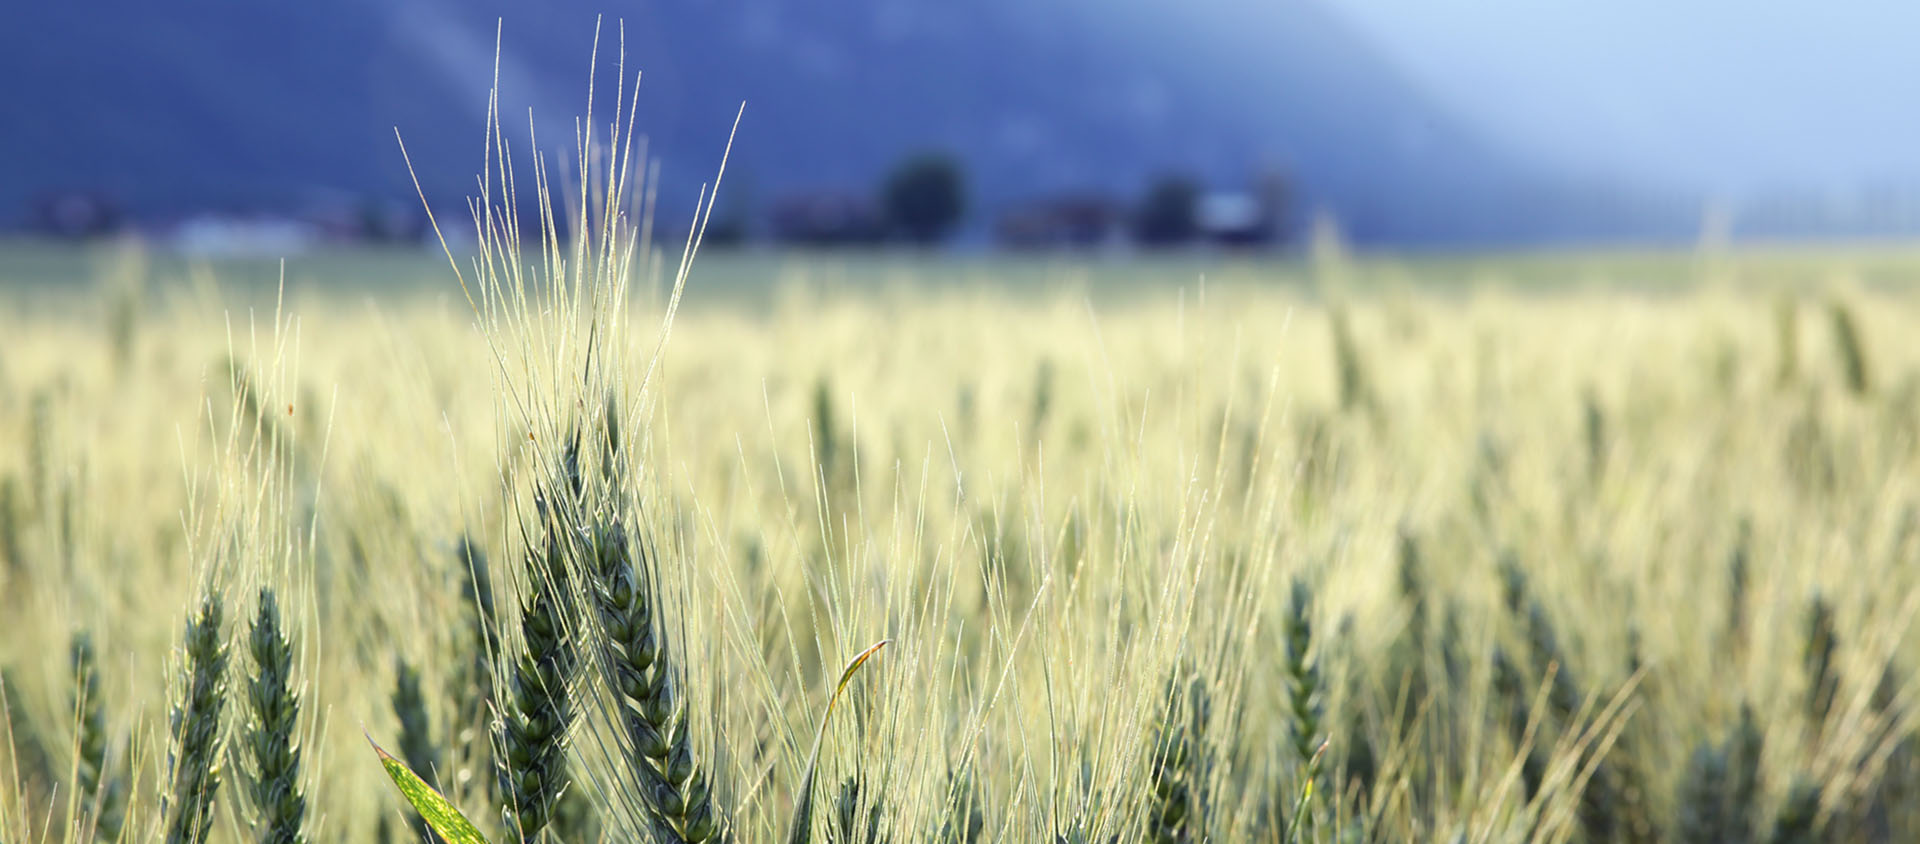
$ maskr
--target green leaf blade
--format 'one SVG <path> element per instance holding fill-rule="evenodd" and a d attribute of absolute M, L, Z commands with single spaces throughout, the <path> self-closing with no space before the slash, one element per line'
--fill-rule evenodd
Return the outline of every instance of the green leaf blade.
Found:
<path fill-rule="evenodd" d="M 441 838 L 449 844 L 489 844 L 481 832 L 449 801 L 398 760 L 393 757 L 368 736 L 368 740 L 389 776 L 402 795 Z"/>
<path fill-rule="evenodd" d="M 835 689 L 831 695 L 819 723 L 800 786 L 786 840 L 788 844 L 808 844 L 812 825 L 813 787 L 818 761 L 829 718 L 838 700 L 856 673 L 866 661 L 891 641 L 881 640 L 858 654 L 847 664 Z"/>

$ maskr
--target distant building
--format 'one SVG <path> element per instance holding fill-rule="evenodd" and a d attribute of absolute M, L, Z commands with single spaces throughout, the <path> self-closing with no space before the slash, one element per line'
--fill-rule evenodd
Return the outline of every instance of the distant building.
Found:
<path fill-rule="evenodd" d="M 776 240 L 789 244 L 817 246 L 870 244 L 879 242 L 885 235 L 884 221 L 876 204 L 870 197 L 851 193 L 817 192 L 789 196 L 774 203 L 770 212 L 770 231 Z"/>
<path fill-rule="evenodd" d="M 421 242 L 428 232 L 424 215 L 417 204 L 371 197 L 337 197 L 309 203 L 294 217 L 314 227 L 318 236 L 329 243 L 368 243 L 375 244 Z"/>
<path fill-rule="evenodd" d="M 1251 189 L 1232 191 L 1215 191 L 1202 194 L 1195 204 L 1195 222 L 1202 238 L 1215 243 L 1232 246 L 1262 246 L 1274 244 L 1284 240 L 1287 233 L 1289 197 L 1285 180 L 1277 174 L 1269 173 L 1256 178 Z"/>
<path fill-rule="evenodd" d="M 277 257 L 304 252 L 320 244 L 324 238 L 322 227 L 307 221 L 286 217 L 267 215 L 236 216 L 212 214 L 205 214 L 185 219 L 174 226 L 163 241 L 170 248 L 181 253 L 197 255 Z"/>
<path fill-rule="evenodd" d="M 1218 191 L 1201 195 L 1196 208 L 1196 220 L 1199 231 L 1208 239 L 1226 242 L 1264 242 L 1269 235 L 1261 204 L 1251 193 Z"/>
<path fill-rule="evenodd" d="M 1102 195 L 1065 195 L 1029 202 L 1015 207 L 1002 214 L 995 224 L 995 238 L 1002 246 L 1019 249 L 1073 248 L 1092 248 L 1124 242 L 1126 235 L 1127 210 L 1121 203 Z"/>

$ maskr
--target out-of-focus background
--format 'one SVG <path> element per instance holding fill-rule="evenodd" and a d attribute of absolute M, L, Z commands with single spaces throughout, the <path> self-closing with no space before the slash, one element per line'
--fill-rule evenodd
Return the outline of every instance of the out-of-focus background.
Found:
<path fill-rule="evenodd" d="M 1920 48 L 1920 4 L 1719 0 L 877 0 L 17 2 L 0 13 L 0 833 L 5 842 L 205 841 L 417 842 L 426 837 L 365 741 L 394 749 L 499 842 L 688 841 L 913 842 L 1879 842 L 1920 842 L 1920 345 Z M 739 117 L 691 275 L 679 271 L 691 220 Z M 645 150 L 570 161 L 605 141 L 630 95 Z M 818 740 L 840 665 L 886 639 Z M 575 201 L 625 161 L 638 162 L 604 204 Z M 291 645 L 269 630 L 268 590 L 278 590 Z"/>
<path fill-rule="evenodd" d="M 1920 118 L 1904 87 L 1920 75 L 1920 53 L 1909 45 L 1920 11 L 1894 1 L 1755 6 L 1737 1 L 1584 3 L 1254 0 L 733 2 L 515 3 L 390 0 L 311 4 L 104 2 L 19 4 L 0 31 L 0 76 L 9 79 L 0 154 L 0 231 L 71 239 L 131 231 L 178 251 L 285 254 L 323 245 L 423 240 L 426 222 L 394 136 L 404 137 L 429 201 L 458 213 L 474 182 L 497 46 L 504 121 L 568 149 L 585 97 L 598 15 L 603 85 L 623 37 L 628 71 L 643 70 L 638 120 L 661 167 L 662 209 L 685 209 L 715 170 L 739 106 L 746 106 L 710 243 L 778 246 L 934 242 L 955 249 L 1288 248 L 1319 227 L 1362 247 L 1454 249 L 1552 245 L 1689 244 L 1704 236 L 1731 240 L 1904 237 L 1920 231 Z"/>

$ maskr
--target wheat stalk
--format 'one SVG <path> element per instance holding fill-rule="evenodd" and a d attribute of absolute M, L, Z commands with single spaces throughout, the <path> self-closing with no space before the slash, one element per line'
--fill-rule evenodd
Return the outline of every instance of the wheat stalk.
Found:
<path fill-rule="evenodd" d="M 1198 728 L 1202 718 L 1198 701 L 1189 696 L 1187 684 L 1180 681 L 1185 671 L 1177 671 L 1166 681 L 1169 689 L 1164 708 L 1155 725 L 1150 780 L 1154 796 L 1148 807 L 1146 825 L 1151 841 L 1181 844 L 1194 840 L 1196 790 L 1200 784 L 1198 756 L 1203 739 Z M 1189 706 L 1193 707 L 1192 718 L 1187 717 Z M 1193 687 L 1200 688 L 1197 679 Z"/>
<path fill-rule="evenodd" d="M 980 844 L 984 839 L 986 822 L 979 791 L 969 768 L 956 773 L 950 771 L 948 792 L 939 830 L 933 839 L 940 844 Z"/>
<path fill-rule="evenodd" d="M 1873 380 L 1861 331 L 1851 309 L 1845 301 L 1836 298 L 1829 303 L 1829 313 L 1837 355 L 1840 359 L 1845 383 L 1849 391 L 1858 396 L 1863 396 L 1873 391 Z"/>
<path fill-rule="evenodd" d="M 1734 545 L 1729 554 L 1727 569 L 1727 617 L 1725 638 L 1731 652 L 1737 657 L 1744 655 L 1747 649 L 1747 610 L 1750 572 L 1751 522 L 1743 518 L 1738 525 Z"/>
<path fill-rule="evenodd" d="M 1327 741 L 1323 725 L 1324 690 L 1314 644 L 1312 621 L 1313 596 L 1305 580 L 1296 578 L 1291 582 L 1287 612 L 1283 624 L 1283 639 L 1289 735 L 1302 798 L 1288 825 L 1310 837 L 1313 833 L 1313 808 L 1310 796 L 1319 789 L 1320 764 Z"/>
<path fill-rule="evenodd" d="M 866 802 L 861 779 L 858 775 L 849 775 L 842 782 L 836 803 L 836 834 L 832 840 L 839 844 L 884 844 L 885 839 L 880 838 L 883 815 L 882 805 L 878 800 L 865 807 L 866 812 L 860 811 Z"/>
<path fill-rule="evenodd" d="M 9 580 L 22 576 L 28 566 L 20 539 L 21 530 L 19 482 L 15 475 L 9 474 L 0 480 L 0 557 L 5 563 L 5 572 Z"/>
<path fill-rule="evenodd" d="M 564 748 L 573 713 L 568 683 L 576 659 L 556 592 L 565 567 L 561 546 L 551 536 L 545 549 L 527 553 L 530 590 L 522 599 L 519 624 L 526 648 L 514 665 L 510 683 L 511 701 L 496 727 L 496 764 L 507 825 L 524 843 L 536 840 L 551 818 L 552 809 L 566 785 Z"/>
<path fill-rule="evenodd" d="M 1774 844 L 1816 844 L 1822 840 L 1819 814 L 1822 791 L 1817 784 L 1809 780 L 1802 779 L 1795 781 L 1777 812 L 1770 840 Z"/>
<path fill-rule="evenodd" d="M 74 681 L 74 710 L 76 717 L 76 778 L 77 795 L 92 819 L 95 839 L 114 841 L 120 837 L 125 805 L 126 785 L 125 780 L 106 771 L 108 741 L 97 662 L 90 635 L 81 631 L 75 634 L 70 647 L 70 658 Z"/>
<path fill-rule="evenodd" d="M 1803 664 L 1807 681 L 1806 713 L 1816 735 L 1823 731 L 1833 709 L 1840 683 L 1835 660 L 1837 641 L 1833 611 L 1825 596 L 1815 595 L 1811 600 L 1806 616 L 1803 655 Z"/>
<path fill-rule="evenodd" d="M 1679 815 L 1675 828 L 1677 840 L 1692 842 L 1718 842 L 1734 840 L 1734 820 L 1730 813 L 1729 768 L 1727 754 L 1703 740 L 1695 748 L 1683 777 L 1677 800 Z"/>
<path fill-rule="evenodd" d="M 464 617 L 467 623 L 466 647 L 471 653 L 453 674 L 450 692 L 455 701 L 456 726 L 451 730 L 452 748 L 457 757 L 454 781 L 465 786 L 470 796 L 483 800 L 491 800 L 489 784 L 495 781 L 493 777 L 475 775 L 475 772 L 491 770 L 490 745 L 487 728 L 495 691 L 494 661 L 500 650 L 494 596 L 487 556 L 469 537 L 462 537 L 457 546 L 456 557 L 460 565 Z M 408 749 L 403 732 L 401 748 L 404 756 Z M 427 772 L 416 769 L 424 778 Z"/>
<path fill-rule="evenodd" d="M 433 739 L 430 720 L 421 687 L 419 671 L 401 657 L 395 661 L 394 686 L 390 701 L 401 729 L 399 743 L 402 759 L 429 784 L 434 784 L 439 768 L 438 749 Z"/>
<path fill-rule="evenodd" d="M 1781 387 L 1791 386 L 1798 379 L 1799 349 L 1799 338 L 1797 306 L 1794 298 L 1788 295 L 1782 295 L 1776 300 L 1775 313 L 1776 341 L 1778 358 L 1776 382 Z"/>
<path fill-rule="evenodd" d="M 1751 706 L 1743 703 L 1737 723 L 1727 742 L 1726 755 L 1729 781 L 1726 792 L 1736 841 L 1754 841 L 1757 808 L 1763 792 L 1761 762 L 1764 751 L 1764 737 L 1757 725 Z"/>
<path fill-rule="evenodd" d="M 687 713 L 675 687 L 673 660 L 655 611 L 657 602 L 652 593 L 652 561 L 643 540 L 638 548 L 620 521 L 610 520 L 595 529 L 591 549 L 593 581 L 590 591 L 602 641 L 602 664 L 609 687 L 620 697 L 625 759 L 659 828 L 655 834 L 663 841 L 697 844 L 710 838 L 719 830 L 707 777 L 693 758 Z"/>
<path fill-rule="evenodd" d="M 248 792 L 256 817 L 254 823 L 258 841 L 262 844 L 299 844 L 306 840 L 304 825 L 307 803 L 301 780 L 301 750 L 298 732 L 300 701 L 294 679 L 295 657 L 293 644 L 282 620 L 274 591 L 264 587 L 259 594 L 259 605 L 249 633 L 248 648 L 254 672 L 247 685 L 248 722 L 245 742 L 251 764 Z"/>
<path fill-rule="evenodd" d="M 1526 577 L 1510 554 L 1503 562 L 1505 600 L 1509 610 L 1522 618 L 1536 673 L 1546 678 L 1548 708 L 1563 730 L 1573 730 L 1585 703 L 1585 695 L 1559 644 L 1557 630 L 1543 605 L 1532 594 Z M 1612 840 L 1623 823 L 1635 837 L 1649 834 L 1652 825 L 1638 799 L 1641 790 L 1631 771 L 1613 762 L 1614 757 L 1631 755 L 1619 748 L 1629 740 L 1623 734 L 1613 746 L 1596 752 L 1604 753 L 1590 763 L 1591 770 L 1580 793 L 1579 820 L 1586 834 L 1594 840 Z"/>
<path fill-rule="evenodd" d="M 161 795 L 166 844 L 197 844 L 208 839 L 213 809 L 221 781 L 222 714 L 225 706 L 229 649 L 222 632 L 224 604 L 218 593 L 208 592 L 187 622 L 183 642 L 185 662 L 181 674 L 181 687 L 170 717 L 167 790 Z"/>
<path fill-rule="evenodd" d="M 30 714 L 13 667 L 0 665 L 0 705 L 5 708 L 5 725 L 15 784 L 30 797 L 34 790 L 51 788 L 55 780 L 53 760 L 42 735 Z"/>
<path fill-rule="evenodd" d="M 1503 647 L 1495 646 L 1491 659 L 1494 688 L 1499 698 L 1505 702 L 1507 710 L 1504 719 L 1514 746 L 1525 754 L 1520 761 L 1520 778 L 1525 799 L 1530 803 L 1539 796 L 1545 777 L 1548 762 L 1535 733 L 1534 714 L 1530 695 L 1518 669 Z"/>
<path fill-rule="evenodd" d="M 1377 399 L 1356 339 L 1353 334 L 1347 309 L 1337 304 L 1330 312 L 1332 339 L 1340 408 L 1349 411 L 1359 410 L 1378 411 Z"/>

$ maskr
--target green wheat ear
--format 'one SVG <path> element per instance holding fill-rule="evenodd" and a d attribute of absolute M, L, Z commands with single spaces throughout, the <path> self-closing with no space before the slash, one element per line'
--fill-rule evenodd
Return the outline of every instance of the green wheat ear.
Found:
<path fill-rule="evenodd" d="M 367 740 L 377 755 L 388 775 L 402 795 L 436 833 L 449 844 L 488 844 L 487 840 L 471 822 L 449 801 L 425 782 L 404 764 L 390 755 L 368 736 Z"/>
<path fill-rule="evenodd" d="M 222 723 L 227 687 L 226 671 L 230 654 L 222 629 L 224 602 L 217 592 L 204 595 L 198 609 L 188 618 L 182 648 L 185 655 L 180 689 L 169 719 L 170 736 L 167 783 L 161 802 L 167 844 L 187 844 L 205 841 L 211 831 L 216 798 L 223 774 L 220 760 L 224 751 Z"/>
<path fill-rule="evenodd" d="M 810 841 L 813 809 L 813 784 L 816 776 L 818 759 L 833 708 L 855 674 L 867 660 L 891 641 L 881 640 L 854 657 L 846 666 L 821 718 L 798 791 L 792 820 L 786 840 L 788 844 L 806 844 Z"/>
<path fill-rule="evenodd" d="M 399 747 L 403 758 L 410 770 L 424 772 L 427 777 L 438 777 L 439 756 L 432 739 L 429 718 L 420 687 L 418 670 L 402 659 L 396 659 L 394 690 L 391 699 L 393 709 L 400 725 Z M 417 815 L 411 819 L 416 839 L 428 839 L 425 821 Z"/>
<path fill-rule="evenodd" d="M 303 826 L 308 803 L 301 785 L 301 750 L 297 731 L 300 705 L 293 642 L 281 617 L 273 589 L 261 589 L 258 610 L 247 641 L 254 673 L 245 686 L 248 722 L 244 741 L 252 763 L 246 791 L 257 813 L 256 830 L 260 844 L 303 844 L 307 839 Z"/>
<path fill-rule="evenodd" d="M 90 635 L 84 631 L 75 634 L 70 645 L 70 659 L 74 678 L 75 746 L 76 753 L 75 784 L 83 805 L 92 818 L 94 839 L 115 842 L 120 837 L 125 808 L 127 783 L 118 774 L 107 770 L 107 737 L 106 718 L 101 696 L 99 672 Z"/>
<path fill-rule="evenodd" d="M 1845 384 L 1850 392 L 1856 396 L 1865 396 L 1873 391 L 1873 379 L 1861 331 L 1850 306 L 1844 300 L 1836 299 L 1829 303 L 1829 313 L 1837 355 L 1840 359 Z"/>

